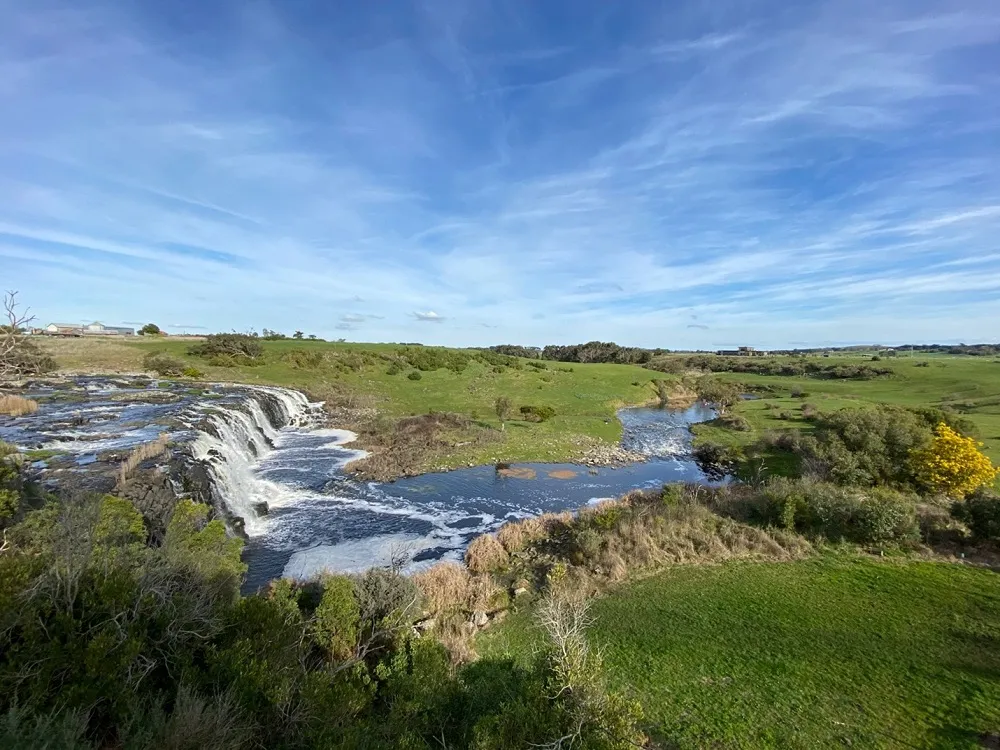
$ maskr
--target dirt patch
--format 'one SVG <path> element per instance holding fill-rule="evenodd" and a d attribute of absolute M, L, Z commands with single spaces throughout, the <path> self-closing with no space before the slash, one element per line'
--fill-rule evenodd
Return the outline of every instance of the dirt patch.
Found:
<path fill-rule="evenodd" d="M 548 476 L 555 479 L 566 480 L 575 478 L 579 474 L 575 471 L 569 470 L 557 470 L 548 472 Z"/>
<path fill-rule="evenodd" d="M 538 476 L 535 470 L 528 468 L 505 468 L 497 470 L 497 473 L 506 477 L 522 479 L 534 479 Z"/>

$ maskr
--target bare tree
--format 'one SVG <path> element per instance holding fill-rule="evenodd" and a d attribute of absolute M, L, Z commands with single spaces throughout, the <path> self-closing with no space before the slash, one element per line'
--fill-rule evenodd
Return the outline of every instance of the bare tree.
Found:
<path fill-rule="evenodd" d="M 54 369 L 55 362 L 24 337 L 24 329 L 35 320 L 35 316 L 29 314 L 30 310 L 19 311 L 18 291 L 6 291 L 3 302 L 4 312 L 7 322 L 0 326 L 0 380 L 13 380 Z"/>
<path fill-rule="evenodd" d="M 553 588 L 537 609 L 537 618 L 549 639 L 552 694 L 549 699 L 562 704 L 564 711 L 564 734 L 548 743 L 532 746 L 549 750 L 567 750 L 582 742 L 586 735 L 602 737 L 604 746 L 611 748 L 640 748 L 646 746 L 645 738 L 637 725 L 641 713 L 620 698 L 608 692 L 604 683 L 602 653 L 589 647 L 586 630 L 594 623 L 589 613 L 590 601 L 582 590 L 560 585 Z"/>

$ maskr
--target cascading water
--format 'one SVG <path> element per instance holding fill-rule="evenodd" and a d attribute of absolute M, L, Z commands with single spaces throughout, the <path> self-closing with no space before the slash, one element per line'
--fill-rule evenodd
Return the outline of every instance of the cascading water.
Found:
<path fill-rule="evenodd" d="M 268 386 L 216 385 L 194 391 L 190 383 L 100 378 L 79 378 L 56 385 L 41 383 L 28 394 L 40 401 L 39 413 L 16 419 L 0 419 L 0 438 L 26 449 L 58 454 L 32 464 L 56 487 L 63 477 L 93 473 L 95 491 L 109 491 L 123 456 L 133 447 L 167 433 L 172 444 L 183 445 L 208 475 L 204 492 L 235 529 L 243 529 L 249 539 L 243 556 L 249 566 L 246 587 L 250 591 L 281 575 L 308 577 L 324 569 L 355 570 L 382 564 L 397 553 L 406 552 L 417 565 L 444 558 L 458 559 L 471 539 L 512 519 L 580 507 L 596 499 L 614 497 L 636 487 L 656 487 L 667 481 L 702 480 L 703 475 L 690 457 L 689 424 L 713 417 L 709 409 L 699 406 L 683 412 L 647 409 L 622 410 L 623 446 L 651 457 L 649 461 L 616 468 L 588 468 L 570 464 L 521 464 L 518 477 L 503 476 L 488 465 L 403 479 L 391 484 L 363 482 L 344 471 L 345 464 L 366 454 L 344 446 L 356 437 L 347 431 L 320 428 L 321 404 L 312 404 L 301 392 Z"/>
<path fill-rule="evenodd" d="M 200 430 L 191 445 L 192 456 L 207 466 L 213 481 L 213 491 L 217 503 L 226 508 L 233 517 L 241 519 L 243 531 L 250 536 L 262 534 L 266 527 L 266 514 L 270 508 L 295 499 L 295 489 L 262 477 L 254 470 L 259 461 L 275 450 L 281 438 L 280 429 L 291 426 L 310 426 L 322 404 L 311 404 L 303 394 L 296 391 L 269 387 L 249 387 L 243 403 L 216 409 L 208 405 L 207 429 Z"/>

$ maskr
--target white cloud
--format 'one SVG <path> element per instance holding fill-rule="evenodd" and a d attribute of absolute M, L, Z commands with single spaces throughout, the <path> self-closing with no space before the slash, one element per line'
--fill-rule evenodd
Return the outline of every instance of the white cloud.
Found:
<path fill-rule="evenodd" d="M 413 312 L 412 314 L 415 319 L 422 322 L 442 322 L 446 319 L 433 311 L 429 311 L 425 312 Z"/>

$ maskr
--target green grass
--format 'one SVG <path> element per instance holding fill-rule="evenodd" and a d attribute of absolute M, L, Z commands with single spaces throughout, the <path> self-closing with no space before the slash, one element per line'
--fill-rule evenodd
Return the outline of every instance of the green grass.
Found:
<path fill-rule="evenodd" d="M 769 386 L 779 391 L 763 398 L 738 404 L 733 411 L 747 418 L 753 428 L 752 432 L 738 433 L 710 426 L 699 426 L 696 430 L 699 439 L 728 444 L 749 444 L 766 430 L 811 429 L 811 424 L 802 418 L 801 408 L 804 403 L 812 404 L 822 412 L 871 403 L 885 403 L 906 406 L 952 407 L 977 425 L 986 452 L 995 463 L 1000 463 L 1000 361 L 985 357 L 915 355 L 911 357 L 890 358 L 871 364 L 894 369 L 894 376 L 862 381 L 759 375 L 736 373 L 720 373 L 718 377 L 756 386 Z M 864 359 L 857 357 L 812 358 L 824 364 L 864 364 Z M 797 389 L 805 393 L 805 397 L 793 398 L 790 394 Z M 782 411 L 790 415 L 791 419 L 780 419 Z M 917 366 L 922 362 L 929 363 L 927 367 Z"/>
<path fill-rule="evenodd" d="M 641 700 L 651 735 L 668 748 L 816 748 L 839 747 L 890 748 L 975 748 L 980 733 L 1000 731 L 1000 576 L 990 571 L 945 563 L 872 561 L 844 554 L 791 563 L 738 563 L 714 567 L 680 568 L 621 588 L 594 603 L 591 639 L 603 652 L 612 685 Z M 526 660 L 541 640 L 526 610 L 480 636 L 476 647 L 485 656 L 511 655 Z"/>
<path fill-rule="evenodd" d="M 516 405 L 551 405 L 558 414 L 549 422 L 537 424 L 516 420 L 509 423 L 501 442 L 478 448 L 458 448 L 438 462 L 451 466 L 500 459 L 514 461 L 556 461 L 572 459 L 594 441 L 618 441 L 622 428 L 614 416 L 617 406 L 646 403 L 655 398 L 654 380 L 673 377 L 634 366 L 546 362 L 547 369 L 508 369 L 499 375 L 478 361 L 459 374 L 444 369 L 424 373 L 419 381 L 408 380 L 405 372 L 389 376 L 384 365 L 365 367 L 358 371 L 345 371 L 327 363 L 315 369 L 297 369 L 280 357 L 289 350 L 322 351 L 331 359 L 348 358 L 359 352 L 391 354 L 399 345 L 288 341 L 264 342 L 268 363 L 258 367 L 215 368 L 186 353 L 192 342 L 166 339 L 139 340 L 131 342 L 74 339 L 43 341 L 64 369 L 96 372 L 141 371 L 143 356 L 150 351 L 165 351 L 204 371 L 208 380 L 274 384 L 315 391 L 337 384 L 375 397 L 378 409 L 394 417 L 437 411 L 458 412 L 493 426 L 499 426 L 492 407 L 497 395 L 507 395 Z M 911 406 L 947 406 L 958 410 L 977 425 L 987 453 L 995 463 L 1000 463 L 1000 361 L 988 357 L 913 355 L 871 363 L 894 369 L 894 376 L 861 381 L 723 373 L 718 377 L 777 390 L 763 398 L 738 404 L 733 411 L 746 417 L 754 429 L 745 433 L 707 425 L 695 427 L 697 438 L 727 444 L 750 444 L 767 430 L 810 429 L 812 425 L 802 418 L 801 405 L 810 402 L 822 412 L 877 402 Z M 824 365 L 866 363 L 870 356 L 811 357 Z M 790 396 L 796 388 L 808 394 L 800 399 Z"/>
<path fill-rule="evenodd" d="M 458 447 L 453 452 L 435 458 L 435 465 L 453 466 L 503 461 L 570 461 L 598 441 L 618 442 L 622 429 L 614 413 L 620 406 L 646 403 L 656 398 L 653 381 L 671 377 L 632 365 L 548 363 L 543 371 L 527 366 L 497 373 L 481 362 L 473 362 L 461 374 L 445 369 L 422 373 L 420 381 L 408 380 L 406 371 L 388 376 L 385 362 L 352 371 L 336 367 L 337 358 L 349 359 L 358 352 L 393 354 L 400 346 L 391 344 L 349 344 L 301 341 L 264 342 L 267 363 L 254 367 L 211 367 L 203 359 L 186 354 L 192 342 L 158 339 L 115 343 L 77 339 L 43 342 L 64 369 L 97 372 L 142 371 L 142 359 L 148 351 L 165 352 L 203 370 L 206 380 L 282 385 L 320 394 L 331 385 L 374 396 L 377 409 L 388 415 L 398 417 L 437 411 L 457 412 L 489 426 L 500 428 L 493 406 L 497 396 L 507 396 L 514 403 L 514 413 L 499 441 L 484 446 Z M 280 358 L 288 350 L 322 351 L 328 359 L 317 368 L 298 369 Z M 552 406 L 557 416 L 543 423 L 524 422 L 517 411 L 521 405 Z"/>

